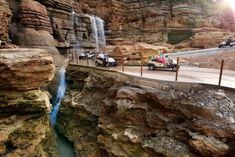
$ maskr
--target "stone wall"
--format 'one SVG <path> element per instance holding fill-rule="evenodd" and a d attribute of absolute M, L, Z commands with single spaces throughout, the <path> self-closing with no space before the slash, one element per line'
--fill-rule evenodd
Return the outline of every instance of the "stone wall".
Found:
<path fill-rule="evenodd" d="M 168 157 L 186 156 L 195 157 L 207 156 L 218 157 L 226 156 L 230 157 L 234 156 L 235 151 L 234 142 L 235 137 L 234 130 L 235 119 L 234 109 L 235 101 L 234 97 L 235 93 L 234 89 L 225 89 L 207 85 L 183 83 L 177 83 L 152 80 L 134 77 L 115 72 L 106 71 L 80 66 L 70 65 L 67 69 L 67 77 L 68 87 L 59 112 L 57 125 L 61 132 L 73 142 L 77 156 L 82 157 L 94 157 L 98 156 L 107 157 L 151 157 L 155 156 Z"/>

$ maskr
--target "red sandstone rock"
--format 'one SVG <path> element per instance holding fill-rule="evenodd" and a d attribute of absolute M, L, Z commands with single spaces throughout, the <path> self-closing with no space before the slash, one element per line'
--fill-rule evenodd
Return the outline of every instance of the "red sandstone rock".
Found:
<path fill-rule="evenodd" d="M 0 3 L 0 40 L 7 41 L 8 39 L 8 31 L 10 19 L 12 14 L 11 11 L 8 6 L 6 1 L 5 0 L 1 0 Z"/>
<path fill-rule="evenodd" d="M 143 60 L 145 61 L 147 60 L 149 56 L 154 56 L 158 55 L 162 52 L 167 52 L 170 50 L 166 47 L 162 46 L 155 46 L 144 43 L 134 43 L 130 44 L 117 46 L 109 47 L 108 46 L 107 50 L 111 56 L 118 60 L 121 64 L 122 62 L 122 56 L 124 57 L 124 61 L 126 65 L 140 65 L 141 59 L 141 55 L 143 55 Z"/>
<path fill-rule="evenodd" d="M 37 49 L 4 49 L 0 50 L 0 89 L 6 89 L 25 90 L 38 89 L 36 88 L 42 87 L 46 85 L 53 79 L 55 70 L 55 66 L 53 63 L 53 59 L 45 50 Z"/>
<path fill-rule="evenodd" d="M 51 25 L 49 18 L 47 14 L 47 10 L 45 6 L 44 6 L 38 2 L 31 0 L 23 0 L 20 5 L 19 8 L 19 15 L 20 23 L 26 27 L 27 28 L 33 28 L 37 30 L 46 30 L 50 32 L 52 32 Z"/>

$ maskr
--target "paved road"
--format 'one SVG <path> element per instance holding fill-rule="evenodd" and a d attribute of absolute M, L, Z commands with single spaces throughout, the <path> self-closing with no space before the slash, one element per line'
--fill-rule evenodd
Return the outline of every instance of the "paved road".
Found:
<path fill-rule="evenodd" d="M 178 57 L 184 57 L 199 56 L 208 56 L 219 53 L 224 52 L 235 52 L 235 47 L 229 47 L 227 48 L 215 48 L 205 49 L 192 51 L 180 52 L 175 53 L 167 54 L 168 56 L 173 58 Z"/>
<path fill-rule="evenodd" d="M 185 66 L 181 66 L 179 73 L 178 81 L 181 82 L 202 83 L 204 83 L 218 85 L 219 79 L 219 73 L 220 73 L 219 69 L 214 69 L 202 68 Z M 170 70 L 164 70 L 166 71 L 161 70 L 149 71 L 147 67 L 143 67 L 143 77 L 161 80 L 174 81 L 175 81 L 175 73 Z M 235 88 L 235 71 L 225 70 L 224 69 L 224 74 L 222 80 L 222 86 L 231 87 L 231 88 Z M 124 69 L 124 73 L 131 75 L 138 76 L 140 76 L 140 66 L 125 66 Z M 122 72 L 122 68 L 123 67 L 120 66 L 116 67 L 111 67 L 108 69 L 117 71 Z M 87 61 L 80 61 L 79 64 L 83 65 L 87 65 Z M 89 66 L 95 66 L 93 61 L 89 60 Z"/>

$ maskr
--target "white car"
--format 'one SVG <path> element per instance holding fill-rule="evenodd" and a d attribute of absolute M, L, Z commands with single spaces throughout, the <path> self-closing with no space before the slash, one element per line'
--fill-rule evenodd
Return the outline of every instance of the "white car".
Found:
<path fill-rule="evenodd" d="M 156 61 L 156 60 L 155 58 L 150 60 L 151 61 L 148 61 L 147 65 L 150 71 L 151 70 L 155 70 L 159 68 L 170 69 L 175 72 L 178 70 L 176 69 L 180 67 L 178 66 L 177 68 L 177 61 L 169 58 L 167 57 L 166 56 L 167 61 L 164 63 Z"/>

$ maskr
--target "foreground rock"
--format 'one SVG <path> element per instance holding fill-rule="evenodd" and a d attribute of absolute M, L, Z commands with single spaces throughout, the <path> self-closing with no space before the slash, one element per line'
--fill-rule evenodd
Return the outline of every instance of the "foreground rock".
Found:
<path fill-rule="evenodd" d="M 197 84 L 173 83 L 143 79 L 114 72 L 103 71 L 95 69 L 69 65 L 67 69 L 67 76 L 68 86 L 67 93 L 63 101 L 58 118 L 58 127 L 74 144 L 77 156 L 82 157 L 94 157 L 98 156 L 107 157 L 151 157 L 155 156 L 172 157 L 186 157 L 206 156 L 219 157 L 225 156 L 230 157 L 234 156 L 235 150 L 234 144 L 235 136 L 235 98 L 235 91 L 231 89 L 219 89 L 214 86 L 210 86 Z"/>
<path fill-rule="evenodd" d="M 30 49 L 6 49 L 0 51 L 0 128 L 0 157 L 33 157 L 37 156 L 44 157 L 57 157 L 58 155 L 56 149 L 55 140 L 50 124 L 49 114 L 51 111 L 50 97 L 48 92 L 40 90 L 40 88 L 47 84 L 53 77 L 55 68 L 52 57 L 44 50 Z"/>
<path fill-rule="evenodd" d="M 44 91 L 37 90 L 24 92 L 9 91 L 4 91 L 0 90 L 0 152 L 0 156 L 15 157 L 19 157 L 23 156 L 27 157 L 38 156 L 47 156 L 56 157 L 57 155 L 53 133 L 50 127 L 49 120 L 49 112 L 51 111 L 51 107 L 47 93 Z"/>
<path fill-rule="evenodd" d="M 0 89 L 6 89 L 27 90 L 36 89 L 43 86 L 47 85 L 53 78 L 54 76 L 55 66 L 53 63 L 53 59 L 45 50 L 37 49 L 2 49 L 4 50 L 0 50 Z"/>

